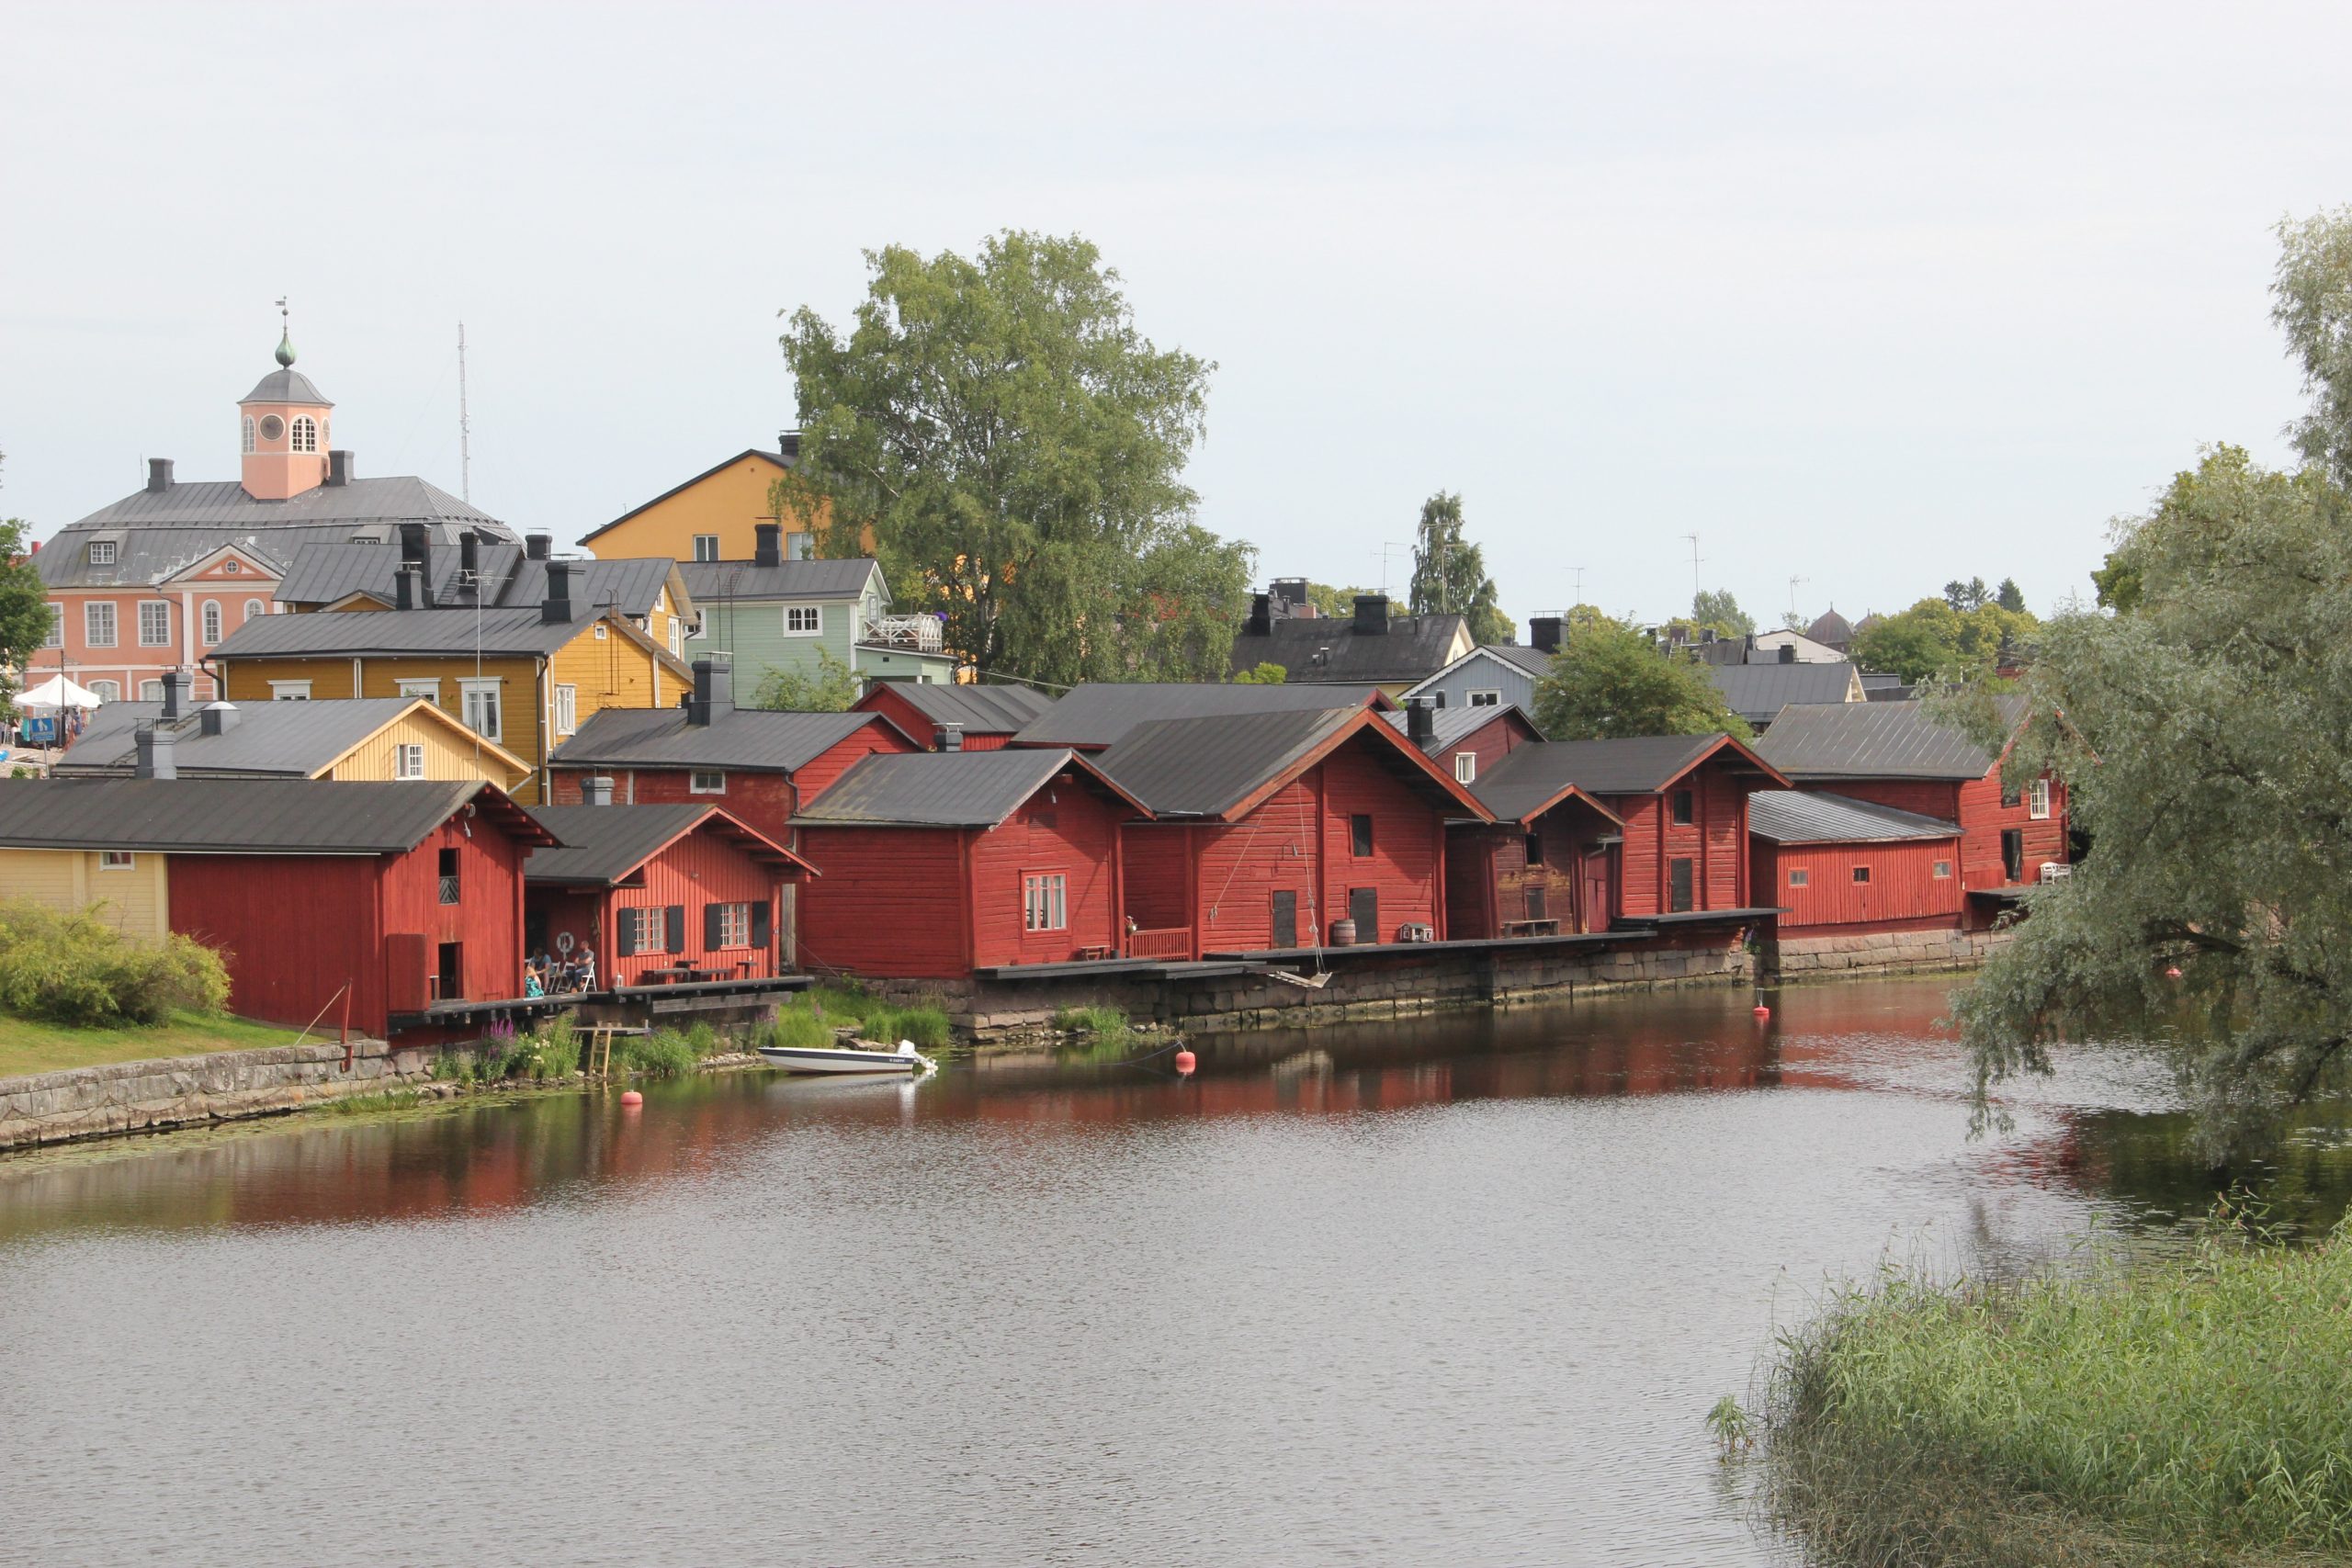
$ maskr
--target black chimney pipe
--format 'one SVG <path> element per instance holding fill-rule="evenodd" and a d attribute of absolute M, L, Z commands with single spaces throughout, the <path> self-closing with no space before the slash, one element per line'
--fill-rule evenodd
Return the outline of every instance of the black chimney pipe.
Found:
<path fill-rule="evenodd" d="M 160 682 L 163 694 L 160 716 L 161 722 L 176 723 L 190 711 L 192 702 L 193 674 L 185 669 L 174 669 L 165 671 Z"/>
<path fill-rule="evenodd" d="M 1435 737 L 1434 706 L 1427 697 L 1413 697 L 1407 702 L 1407 736 L 1416 746 L 1426 750 Z"/>
<path fill-rule="evenodd" d="M 755 524 L 755 543 L 754 564 L 763 567 L 773 567 L 781 564 L 781 525 L 773 523 Z"/>
<path fill-rule="evenodd" d="M 143 724 L 134 732 L 134 776 L 144 779 L 172 780 L 177 778 L 174 756 L 174 738 L 171 731 L 160 729 L 151 724 Z"/>
<path fill-rule="evenodd" d="M 480 535 L 469 528 L 460 536 L 460 583 L 478 600 L 481 596 Z"/>
<path fill-rule="evenodd" d="M 1271 634 L 1272 597 L 1268 592 L 1253 593 L 1250 612 L 1244 629 L 1247 635 L 1262 636 Z"/>
<path fill-rule="evenodd" d="M 346 487 L 354 476 L 354 453 L 348 449 L 331 449 L 329 453 L 329 469 L 325 483 L 331 487 Z"/>
<path fill-rule="evenodd" d="M 731 678 L 731 653 L 715 652 L 697 658 L 692 664 L 695 686 L 686 705 L 688 725 L 704 728 L 730 715 L 734 710 Z"/>
<path fill-rule="evenodd" d="M 536 533 L 525 535 L 525 551 L 527 559 L 545 560 L 549 558 L 552 546 L 552 536 L 545 533 Z"/>
<path fill-rule="evenodd" d="M 1388 601 L 1385 595 L 1360 595 L 1354 598 L 1354 634 L 1361 636 L 1366 635 L 1385 636 L 1389 629 Z"/>
<path fill-rule="evenodd" d="M 546 624 L 568 623 L 573 618 L 572 595 L 574 563 L 552 560 L 547 566 L 547 589 L 542 606 L 542 621 Z"/>
<path fill-rule="evenodd" d="M 418 608 L 418 594 L 417 588 L 418 570 L 414 562 L 402 561 L 396 567 L 394 587 L 394 608 L 402 612 Z"/>
<path fill-rule="evenodd" d="M 1561 643 L 1563 618 L 1558 616 L 1532 616 L 1529 623 L 1530 645 L 1533 649 L 1549 654 L 1556 652 Z"/>

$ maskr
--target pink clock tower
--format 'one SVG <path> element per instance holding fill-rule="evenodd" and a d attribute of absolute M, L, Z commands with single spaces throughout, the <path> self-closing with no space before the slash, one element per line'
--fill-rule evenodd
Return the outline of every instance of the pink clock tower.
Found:
<path fill-rule="evenodd" d="M 249 496 L 259 501 L 285 501 L 322 485 L 328 474 L 329 412 L 333 407 L 305 375 L 292 368 L 296 355 L 288 333 L 275 353 L 279 368 L 265 377 L 239 404 L 243 488 Z"/>

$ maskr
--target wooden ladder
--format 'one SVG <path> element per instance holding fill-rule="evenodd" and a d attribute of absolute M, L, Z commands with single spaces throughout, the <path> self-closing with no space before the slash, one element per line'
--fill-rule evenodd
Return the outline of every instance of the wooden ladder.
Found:
<path fill-rule="evenodd" d="M 616 1027 L 609 1023 L 597 1023 L 589 1028 L 587 1044 L 583 1056 L 583 1069 L 589 1076 L 601 1079 L 609 1077 L 612 1040 Z"/>

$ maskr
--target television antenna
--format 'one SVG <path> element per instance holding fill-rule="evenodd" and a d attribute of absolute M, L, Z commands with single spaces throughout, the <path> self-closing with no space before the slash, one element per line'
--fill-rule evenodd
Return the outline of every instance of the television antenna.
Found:
<path fill-rule="evenodd" d="M 1697 595 L 1702 591 L 1701 584 L 1700 567 L 1702 558 L 1699 552 L 1700 536 L 1695 532 L 1681 536 L 1690 544 L 1694 590 L 1693 611 L 1695 615 Z"/>
<path fill-rule="evenodd" d="M 1389 594 L 1389 571 L 1390 562 L 1397 553 L 1402 552 L 1409 555 L 1414 547 L 1412 544 L 1406 542 L 1385 541 L 1376 553 L 1382 564 L 1381 592 L 1384 598 Z"/>
<path fill-rule="evenodd" d="M 1788 579 L 1790 593 L 1789 615 L 1792 623 L 1797 619 L 1798 614 L 1796 591 L 1799 585 L 1809 581 L 1808 578 L 1792 575 Z"/>
<path fill-rule="evenodd" d="M 467 392 L 465 330 L 461 320 L 458 325 L 458 368 L 461 461 L 461 499 L 469 503 L 469 423 Z"/>

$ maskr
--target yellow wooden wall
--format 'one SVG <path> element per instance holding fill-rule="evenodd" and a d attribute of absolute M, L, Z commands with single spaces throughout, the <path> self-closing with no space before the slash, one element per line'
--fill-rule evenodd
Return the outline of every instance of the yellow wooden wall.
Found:
<path fill-rule="evenodd" d="M 419 713 L 412 713 L 385 728 L 339 761 L 324 776 L 345 782 L 396 781 L 396 746 L 421 743 L 425 747 L 424 777 L 435 780 L 486 780 L 511 794 L 529 776 L 528 769 L 518 769 L 500 758 L 496 751 L 478 748 L 469 731 L 436 721 Z M 444 705 L 456 701 L 454 687 L 443 694 Z"/>
<path fill-rule="evenodd" d="M 168 931 L 168 856 L 158 853 L 137 852 L 131 868 L 102 871 L 96 852 L 0 849 L 0 898 L 25 898 L 63 913 L 95 906 L 99 916 L 130 936 L 159 942 Z"/>
<path fill-rule="evenodd" d="M 673 670 L 662 668 L 653 654 L 614 626 L 605 626 L 606 637 L 595 637 L 594 628 L 587 629 L 555 653 L 549 677 L 550 686 L 568 683 L 576 687 L 576 719 L 583 725 L 594 713 L 607 707 L 641 708 L 675 706 L 688 683 Z"/>
<path fill-rule="evenodd" d="M 601 560 L 658 556 L 684 561 L 695 560 L 693 539 L 696 534 L 717 534 L 722 559 L 752 559 L 756 526 L 770 512 L 769 487 L 787 471 L 773 455 L 748 454 L 650 505 L 582 545 Z M 806 531 L 806 525 L 786 521 L 786 532 Z"/>

